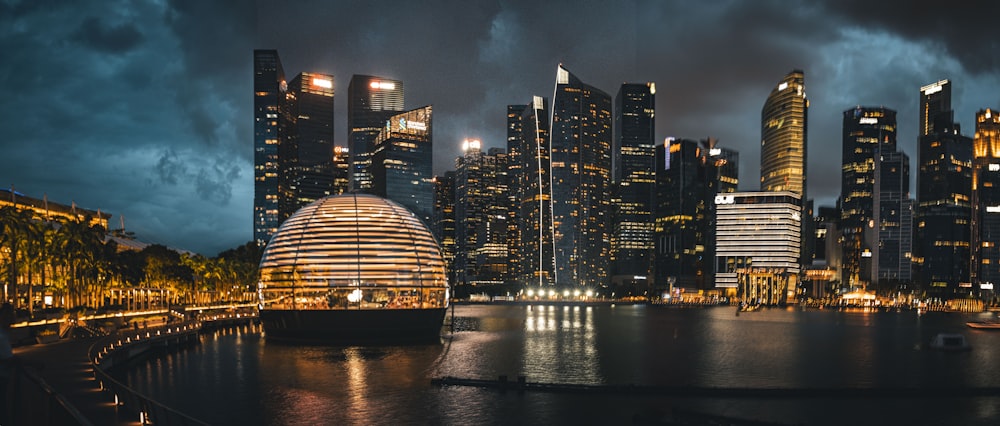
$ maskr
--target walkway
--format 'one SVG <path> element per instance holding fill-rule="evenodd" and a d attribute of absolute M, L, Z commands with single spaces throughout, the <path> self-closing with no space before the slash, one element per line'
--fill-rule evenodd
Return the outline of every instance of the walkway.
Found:
<path fill-rule="evenodd" d="M 43 378 L 53 389 L 64 397 L 95 425 L 140 425 L 138 415 L 126 408 L 114 404 L 114 396 L 108 392 L 101 391 L 92 371 L 92 366 L 88 358 L 88 351 L 92 344 L 101 338 L 66 339 L 56 342 L 15 348 L 15 354 L 28 362 L 41 364 L 42 368 L 37 370 L 37 374 Z"/>

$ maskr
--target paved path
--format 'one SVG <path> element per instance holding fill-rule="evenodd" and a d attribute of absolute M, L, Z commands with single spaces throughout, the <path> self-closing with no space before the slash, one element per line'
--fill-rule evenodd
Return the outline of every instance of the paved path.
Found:
<path fill-rule="evenodd" d="M 95 425 L 140 425 L 138 417 L 128 409 L 114 404 L 114 397 L 110 392 L 100 391 L 98 382 L 94 378 L 91 364 L 88 358 L 88 349 L 99 338 L 85 338 L 83 339 L 66 339 L 56 342 L 15 348 L 15 354 L 28 362 L 40 363 L 42 367 L 36 371 L 54 390 L 65 398 L 89 420 Z"/>

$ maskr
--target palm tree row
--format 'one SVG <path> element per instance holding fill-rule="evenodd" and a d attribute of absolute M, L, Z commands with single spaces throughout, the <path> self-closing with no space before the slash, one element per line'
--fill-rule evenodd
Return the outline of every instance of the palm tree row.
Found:
<path fill-rule="evenodd" d="M 2 300 L 11 301 L 17 308 L 26 309 L 33 315 L 41 295 L 35 294 L 38 287 L 52 298 L 52 307 L 77 307 L 98 308 L 113 302 L 109 296 L 109 289 L 150 288 L 166 290 L 177 303 L 193 303 L 198 293 L 211 293 L 215 301 L 243 299 L 256 286 L 259 251 L 253 243 L 223 253 L 215 258 L 179 253 L 160 245 L 151 245 L 140 251 L 120 251 L 115 240 L 108 238 L 106 228 L 91 224 L 91 218 L 45 220 L 30 210 L 5 206 L 0 208 L 0 279 Z"/>

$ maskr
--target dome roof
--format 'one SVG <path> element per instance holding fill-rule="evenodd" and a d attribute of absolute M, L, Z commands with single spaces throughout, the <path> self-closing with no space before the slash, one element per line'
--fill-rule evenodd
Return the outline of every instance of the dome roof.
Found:
<path fill-rule="evenodd" d="M 439 246 L 429 229 L 411 211 L 392 201 L 369 194 L 346 194 L 325 197 L 300 209 L 282 224 L 265 248 L 260 265 L 261 289 L 294 288 L 330 289 L 388 287 L 404 287 L 416 289 L 447 288 L 445 265 Z"/>

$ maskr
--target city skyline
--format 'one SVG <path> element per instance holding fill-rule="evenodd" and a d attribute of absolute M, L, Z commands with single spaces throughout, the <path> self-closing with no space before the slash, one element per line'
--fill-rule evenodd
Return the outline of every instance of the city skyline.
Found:
<path fill-rule="evenodd" d="M 0 106 L 7 130 L 0 167 L 0 184 L 32 196 L 109 212 L 115 225 L 124 214 L 126 227 L 143 240 L 210 254 L 250 241 L 253 183 L 251 50 L 278 49 L 286 70 L 334 75 L 336 146 L 347 146 L 346 88 L 352 74 L 378 75 L 407 83 L 408 108 L 434 104 L 434 174 L 450 169 L 465 137 L 482 140 L 484 149 L 505 146 L 506 106 L 552 94 L 551 69 L 560 63 L 603 92 L 614 93 L 622 82 L 654 82 L 657 86 L 656 142 L 668 136 L 697 139 L 711 137 L 740 152 L 741 191 L 753 191 L 759 174 L 759 110 L 778 77 L 796 68 L 808 73 L 809 115 L 808 193 L 817 207 L 832 205 L 840 191 L 841 112 L 855 106 L 884 106 L 898 111 L 898 150 L 917 158 L 918 88 L 945 78 L 952 82 L 952 108 L 965 136 L 973 135 L 975 111 L 1000 107 L 1000 54 L 990 41 L 988 3 L 967 5 L 941 13 L 928 5 L 911 5 L 900 11 L 895 5 L 835 2 L 793 6 L 770 2 L 594 4 L 574 11 L 574 20 L 556 18 L 565 5 L 520 3 L 403 5 L 382 3 L 245 7 L 218 3 L 190 5 L 76 5 L 41 8 L 29 3 L 0 5 L 0 41 L 11 59 L 0 65 L 0 82 L 8 95 Z"/>

